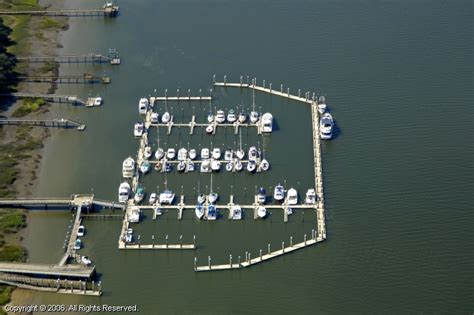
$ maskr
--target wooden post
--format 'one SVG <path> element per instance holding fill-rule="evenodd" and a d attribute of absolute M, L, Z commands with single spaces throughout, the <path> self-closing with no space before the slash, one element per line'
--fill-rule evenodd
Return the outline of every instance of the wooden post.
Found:
<path fill-rule="evenodd" d="M 196 247 L 196 235 L 193 235 L 193 243 L 195 249 Z"/>
<path fill-rule="evenodd" d="M 304 244 L 306 247 L 307 240 L 307 236 L 308 235 L 304 234 Z"/>
<path fill-rule="evenodd" d="M 270 251 L 271 247 L 270 242 L 267 246 L 268 250 L 268 255 L 270 255 L 271 251 L 271 249 Z"/>
<path fill-rule="evenodd" d="M 281 84 L 281 91 L 279 92 L 283 93 L 283 84 Z"/>
<path fill-rule="evenodd" d="M 229 258 L 229 264 L 232 269 L 232 256 L 230 253 Z"/>
<path fill-rule="evenodd" d="M 291 235 L 290 237 L 290 247 L 292 247 L 292 241 L 293 237 Z"/>
<path fill-rule="evenodd" d="M 194 271 L 198 270 L 197 269 L 197 258 L 195 255 L 194 260 Z"/>
<path fill-rule="evenodd" d="M 210 271 L 211 269 L 211 256 L 208 256 L 208 267 Z"/>
<path fill-rule="evenodd" d="M 271 92 L 272 94 L 272 83 L 269 83 L 270 94 Z"/>
<path fill-rule="evenodd" d="M 248 263 L 250 266 L 251 262 L 251 254 L 249 251 L 248 256 Z"/>
<path fill-rule="evenodd" d="M 282 252 L 284 253 L 285 248 L 285 244 L 283 241 L 282 243 Z"/>
<path fill-rule="evenodd" d="M 260 249 L 260 261 L 262 261 L 262 249 Z"/>
<path fill-rule="evenodd" d="M 316 230 L 312 229 L 312 239 L 314 240 L 316 238 L 315 235 L 315 231 Z"/>
<path fill-rule="evenodd" d="M 241 267 L 241 256 L 238 256 L 238 266 Z"/>

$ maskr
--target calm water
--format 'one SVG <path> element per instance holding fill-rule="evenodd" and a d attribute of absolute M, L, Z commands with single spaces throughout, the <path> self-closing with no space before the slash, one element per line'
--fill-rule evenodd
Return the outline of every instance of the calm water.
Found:
<path fill-rule="evenodd" d="M 139 97 L 179 88 L 181 94 L 211 87 L 213 73 L 237 81 L 241 75 L 265 79 L 277 88 L 283 83 L 296 93 L 297 89 L 325 93 L 339 129 L 335 141 L 323 143 L 323 154 L 329 240 L 325 243 L 246 270 L 196 274 L 192 269 L 195 254 L 203 265 L 210 254 L 215 262 L 226 262 L 228 254 L 243 255 L 249 249 L 254 255 L 269 242 L 275 247 L 292 236 L 299 240 L 315 226 L 315 215 L 312 211 L 298 212 L 284 225 L 281 212 L 276 210 L 267 221 L 255 222 L 249 214 L 243 222 L 196 222 L 190 212 L 178 223 L 175 212 L 166 213 L 158 222 L 148 219 L 136 228 L 143 241 L 169 236 L 174 241 L 181 235 L 189 242 L 195 233 L 200 249 L 195 252 L 119 252 L 117 245 L 120 221 L 85 221 L 88 231 L 83 252 L 94 259 L 104 285 L 104 295 L 100 298 L 36 294 L 36 300 L 43 303 L 138 304 L 143 314 L 366 313 L 433 313 L 470 314 L 474 308 L 473 232 L 473 181 L 472 2 L 392 1 L 171 1 L 120 1 L 122 15 L 116 19 L 70 19 L 71 28 L 63 37 L 64 53 L 105 51 L 110 47 L 117 48 L 124 60 L 120 67 L 74 65 L 61 67 L 62 73 L 105 72 L 112 77 L 112 85 L 92 87 L 92 94 L 101 93 L 106 103 L 98 109 L 73 108 L 56 104 L 50 116 L 76 118 L 87 123 L 87 132 L 55 131 L 49 140 L 40 175 L 39 196 L 59 196 L 92 191 L 103 199 L 115 199 L 124 157 L 135 154 L 138 142 L 132 136 L 132 124 L 139 119 L 136 106 Z M 213 177 L 213 185 L 225 199 L 232 191 L 239 202 L 249 202 L 256 186 L 270 187 L 283 181 L 303 192 L 313 184 L 310 109 L 305 105 L 257 94 L 257 107 L 274 114 L 279 129 L 269 137 L 257 137 L 254 129 L 242 132 L 243 146 L 260 145 L 272 164 L 272 171 L 259 176 L 222 174 Z M 59 258 L 70 214 L 49 212 L 32 214 L 26 240 L 32 262 L 55 263 Z M 230 129 L 211 138 L 200 133 L 190 138 L 185 129 L 168 137 L 161 131 L 160 140 L 168 146 L 219 146 L 223 149 L 239 144 Z M 210 176 L 173 174 L 167 177 L 169 187 L 178 193 L 195 194 L 198 181 L 202 190 L 209 189 Z M 248 108 L 252 101 L 249 92 L 216 89 L 214 105 L 229 109 L 242 101 Z M 177 120 L 188 121 L 193 112 L 203 120 L 209 104 L 168 104 Z M 147 190 L 163 189 L 165 178 L 155 173 L 143 180 Z M 61 86 L 59 92 L 88 96 L 92 86 Z M 93 2 L 68 0 L 70 7 L 94 7 Z"/>

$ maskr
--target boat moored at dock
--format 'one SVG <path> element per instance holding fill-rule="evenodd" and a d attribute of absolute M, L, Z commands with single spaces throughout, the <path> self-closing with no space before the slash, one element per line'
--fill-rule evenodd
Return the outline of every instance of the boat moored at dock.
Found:
<path fill-rule="evenodd" d="M 266 113 L 264 114 L 263 114 L 261 122 L 262 122 L 262 133 L 271 133 L 273 129 L 273 117 L 271 113 Z"/>
<path fill-rule="evenodd" d="M 332 115 L 326 112 L 322 116 L 320 122 L 320 135 L 321 139 L 326 140 L 332 139 L 334 122 L 332 116 Z"/>
<path fill-rule="evenodd" d="M 144 126 L 143 122 L 136 122 L 134 126 L 134 136 L 137 138 L 142 137 L 142 136 L 144 132 Z"/>
<path fill-rule="evenodd" d="M 131 188 L 129 183 L 125 181 L 120 184 L 118 192 L 118 200 L 120 203 L 124 203 L 128 201 L 130 194 Z"/>
<path fill-rule="evenodd" d="M 138 106 L 139 114 L 144 115 L 147 113 L 149 104 L 149 100 L 146 98 L 140 98 Z"/>
<path fill-rule="evenodd" d="M 122 174 L 124 178 L 131 178 L 134 176 L 135 170 L 135 162 L 133 158 L 132 157 L 128 157 L 123 161 L 122 168 Z"/>

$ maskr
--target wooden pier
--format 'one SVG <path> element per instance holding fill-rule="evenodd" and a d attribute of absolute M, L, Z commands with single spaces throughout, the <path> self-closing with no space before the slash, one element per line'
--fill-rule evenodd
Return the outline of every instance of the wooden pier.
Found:
<path fill-rule="evenodd" d="M 58 16 L 79 17 L 94 16 L 117 17 L 119 10 L 119 6 L 107 6 L 107 7 L 96 9 L 72 9 L 50 10 L 21 10 L 16 11 L 14 10 L 4 11 L 0 11 L 0 15 L 22 15 L 45 16 Z"/>
<path fill-rule="evenodd" d="M 109 84 L 111 81 L 110 77 L 106 76 L 101 76 L 103 77 L 93 75 L 88 73 L 83 74 L 85 75 L 66 75 L 58 76 L 60 75 L 46 76 L 29 76 L 21 75 L 17 78 L 24 82 L 41 83 L 46 83 L 67 84 L 96 84 L 100 83 L 105 84 Z"/>
<path fill-rule="evenodd" d="M 75 105 L 81 105 L 85 106 L 87 102 L 81 99 L 76 96 L 70 95 L 59 95 L 51 94 L 29 93 L 12 93 L 10 94 L 1 94 L 0 96 L 7 98 L 11 97 L 19 99 L 41 98 L 48 102 L 57 103 L 69 103 Z"/>
<path fill-rule="evenodd" d="M 86 126 L 85 125 L 75 121 L 61 118 L 61 119 L 44 120 L 36 119 L 12 119 L 0 119 L 0 125 L 29 125 L 45 127 L 50 127 L 63 128 L 67 129 L 70 128 L 74 128 L 77 130 L 81 131 L 85 130 Z"/>
<path fill-rule="evenodd" d="M 155 102 L 162 101 L 208 101 L 212 100 L 212 96 L 160 96 L 156 97 L 151 97 L 149 98 L 150 104 L 154 104 Z"/>
<path fill-rule="evenodd" d="M 121 63 L 116 61 L 120 59 L 110 57 L 102 54 L 96 53 L 88 53 L 90 54 L 74 55 L 69 55 L 47 56 L 23 56 L 17 57 L 17 60 L 22 62 L 37 63 L 51 62 L 60 63 L 108 63 L 114 65 L 120 64 Z"/>
<path fill-rule="evenodd" d="M 72 207 L 76 207 L 80 205 L 89 204 L 93 206 L 105 207 L 106 208 L 124 209 L 125 205 L 118 203 L 110 201 L 98 200 L 94 198 L 94 195 L 73 194 L 73 195 L 69 197 L 47 198 L 0 198 L 0 207 L 43 207 L 47 209 L 49 207 L 60 207 L 62 206 L 68 208 Z"/>

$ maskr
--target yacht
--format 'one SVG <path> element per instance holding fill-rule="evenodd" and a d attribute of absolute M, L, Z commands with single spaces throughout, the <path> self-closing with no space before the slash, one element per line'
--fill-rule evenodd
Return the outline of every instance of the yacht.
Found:
<path fill-rule="evenodd" d="M 272 131 L 273 121 L 273 117 L 271 113 L 264 113 L 262 117 L 262 133 L 271 133 Z"/>
<path fill-rule="evenodd" d="M 221 167 L 221 162 L 217 160 L 212 160 L 211 163 L 211 169 L 214 171 L 219 171 Z"/>
<path fill-rule="evenodd" d="M 207 220 L 216 220 L 217 218 L 217 210 L 214 204 L 209 204 L 207 210 Z"/>
<path fill-rule="evenodd" d="M 206 129 L 206 133 L 211 134 L 214 132 L 214 126 L 211 124 L 207 126 Z"/>
<path fill-rule="evenodd" d="M 134 136 L 138 138 L 138 137 L 142 137 L 142 136 L 144 132 L 144 126 L 143 122 L 136 122 L 134 126 Z"/>
<path fill-rule="evenodd" d="M 136 191 L 134 197 L 134 199 L 135 203 L 139 203 L 143 200 L 145 196 L 145 192 L 143 187 L 139 186 Z"/>
<path fill-rule="evenodd" d="M 172 204 L 174 200 L 175 196 L 175 194 L 170 190 L 166 189 L 163 193 L 160 194 L 159 199 L 159 203 L 162 204 Z"/>
<path fill-rule="evenodd" d="M 196 159 L 197 155 L 197 153 L 195 149 L 190 149 L 189 152 L 189 158 L 192 160 Z"/>
<path fill-rule="evenodd" d="M 169 148 L 167 151 L 166 156 L 168 160 L 172 160 L 175 159 L 176 155 L 176 150 L 173 148 Z"/>
<path fill-rule="evenodd" d="M 157 194 L 155 193 L 151 193 L 149 199 L 149 204 L 151 205 L 155 204 L 158 198 Z"/>
<path fill-rule="evenodd" d="M 132 157 L 128 157 L 123 161 L 122 168 L 122 173 L 124 178 L 132 178 L 134 174 L 135 168 L 135 162 Z"/>
<path fill-rule="evenodd" d="M 288 205 L 296 205 L 298 202 L 298 194 L 296 189 L 292 188 L 290 188 L 287 193 L 287 199 Z"/>
<path fill-rule="evenodd" d="M 259 120 L 259 116 L 258 112 L 254 111 L 253 110 L 250 114 L 250 119 L 251 123 L 255 123 Z"/>
<path fill-rule="evenodd" d="M 221 157 L 221 152 L 220 148 L 214 148 L 212 151 L 212 158 L 215 159 L 220 159 Z"/>
<path fill-rule="evenodd" d="M 242 210 L 240 206 L 238 205 L 234 205 L 230 207 L 230 210 L 232 214 L 232 220 L 238 220 L 242 219 Z"/>
<path fill-rule="evenodd" d="M 200 204 L 204 204 L 206 200 L 206 198 L 205 194 L 202 194 L 202 193 L 198 195 L 197 199 L 197 203 Z"/>
<path fill-rule="evenodd" d="M 308 189 L 306 193 L 305 203 L 308 204 L 315 204 L 316 202 L 316 194 L 315 190 L 311 188 L 312 189 Z"/>
<path fill-rule="evenodd" d="M 270 167 L 270 166 L 269 162 L 265 159 L 262 159 L 260 163 L 260 166 L 261 170 L 266 171 L 268 171 Z"/>
<path fill-rule="evenodd" d="M 320 135 L 321 139 L 327 140 L 332 138 L 333 130 L 333 126 L 334 124 L 332 116 L 328 113 L 326 112 L 322 117 L 320 121 Z"/>
<path fill-rule="evenodd" d="M 262 187 L 260 187 L 258 191 L 257 198 L 257 202 L 260 204 L 265 204 L 266 200 L 266 192 L 264 188 Z"/>
<path fill-rule="evenodd" d="M 140 221 L 140 217 L 141 211 L 139 207 L 137 206 L 133 206 L 131 209 L 130 213 L 128 217 L 128 221 L 131 223 L 137 223 Z"/>
<path fill-rule="evenodd" d="M 233 151 L 229 149 L 227 150 L 225 150 L 224 156 L 224 160 L 227 161 L 231 161 L 233 157 Z"/>
<path fill-rule="evenodd" d="M 238 119 L 240 123 L 245 123 L 247 118 L 247 115 L 243 112 L 242 111 L 239 115 Z"/>
<path fill-rule="evenodd" d="M 118 199 L 120 203 L 124 203 L 128 201 L 130 193 L 131 188 L 128 182 L 125 181 L 120 184 L 118 192 Z"/>
<path fill-rule="evenodd" d="M 233 171 L 234 165 L 232 161 L 231 161 L 227 163 L 225 167 L 227 169 L 225 170 L 229 172 Z"/>
<path fill-rule="evenodd" d="M 166 124 L 170 122 L 171 118 L 171 116 L 169 112 L 167 111 L 165 112 L 164 112 L 161 118 L 162 123 Z"/>
<path fill-rule="evenodd" d="M 210 160 L 203 160 L 201 163 L 200 168 L 200 172 L 204 173 L 208 173 L 212 171 L 211 168 L 211 164 Z"/>
<path fill-rule="evenodd" d="M 190 160 L 188 160 L 186 164 L 186 167 L 185 172 L 193 172 L 195 170 L 195 166 L 194 162 L 193 162 Z"/>
<path fill-rule="evenodd" d="M 283 201 L 285 196 L 285 194 L 284 187 L 282 185 L 278 184 L 274 189 L 274 199 L 277 201 Z"/>
<path fill-rule="evenodd" d="M 144 157 L 145 159 L 149 159 L 152 155 L 153 154 L 152 149 L 150 146 L 146 146 L 144 150 Z"/>
<path fill-rule="evenodd" d="M 234 168 L 235 170 L 240 172 L 243 168 L 243 165 L 241 161 L 239 160 L 237 160 L 234 165 Z"/>
<path fill-rule="evenodd" d="M 210 204 L 211 202 L 211 204 L 216 202 L 218 198 L 218 194 L 214 192 L 211 192 L 208 196 L 208 200 Z"/>
<path fill-rule="evenodd" d="M 257 209 L 257 215 L 258 217 L 263 219 L 267 214 L 267 211 L 265 207 L 263 206 L 259 206 Z"/>
<path fill-rule="evenodd" d="M 145 160 L 141 163 L 140 168 L 141 173 L 145 174 L 149 172 L 151 168 L 151 166 L 150 162 Z"/>
<path fill-rule="evenodd" d="M 215 122 L 218 123 L 224 123 L 226 119 L 225 114 L 226 113 L 222 110 L 218 110 L 216 115 L 215 118 Z"/>
<path fill-rule="evenodd" d="M 178 154 L 177 158 L 179 161 L 183 161 L 187 159 L 188 154 L 188 150 L 185 148 L 181 148 L 178 150 Z"/>
<path fill-rule="evenodd" d="M 249 161 L 247 165 L 247 171 L 251 172 L 255 172 L 256 168 L 256 162 L 254 161 Z"/>
<path fill-rule="evenodd" d="M 152 112 L 151 115 L 150 120 L 152 124 L 156 124 L 159 123 L 159 114 L 155 112 Z"/>
<path fill-rule="evenodd" d="M 100 96 L 99 97 L 95 97 L 94 102 L 94 106 L 99 106 L 101 105 L 103 100 L 102 99 Z"/>
<path fill-rule="evenodd" d="M 184 172 L 186 168 L 186 162 L 184 161 L 179 161 L 178 165 L 177 163 L 177 168 L 178 172 Z"/>
<path fill-rule="evenodd" d="M 237 119 L 237 117 L 233 109 L 230 109 L 227 115 L 227 121 L 230 123 L 234 123 Z"/>
<path fill-rule="evenodd" d="M 205 214 L 204 207 L 202 204 L 197 204 L 195 208 L 195 214 L 197 218 L 198 220 L 199 218 L 199 220 L 203 218 L 204 214 Z"/>
<path fill-rule="evenodd" d="M 201 158 L 204 159 L 209 159 L 210 157 L 210 152 L 208 148 L 203 148 L 201 151 Z"/>
<path fill-rule="evenodd" d="M 139 101 L 138 107 L 139 111 L 139 114 L 145 115 L 147 112 L 149 104 L 149 102 L 147 98 L 141 98 Z"/>
<path fill-rule="evenodd" d="M 155 153 L 155 157 L 157 160 L 161 160 L 164 156 L 165 152 L 164 152 L 163 148 L 159 147 L 156 151 Z"/>
<path fill-rule="evenodd" d="M 256 161 L 258 157 L 258 152 L 256 147 L 253 146 L 249 148 L 249 153 L 248 151 L 249 158 L 248 156 L 250 162 L 251 161 Z"/>

